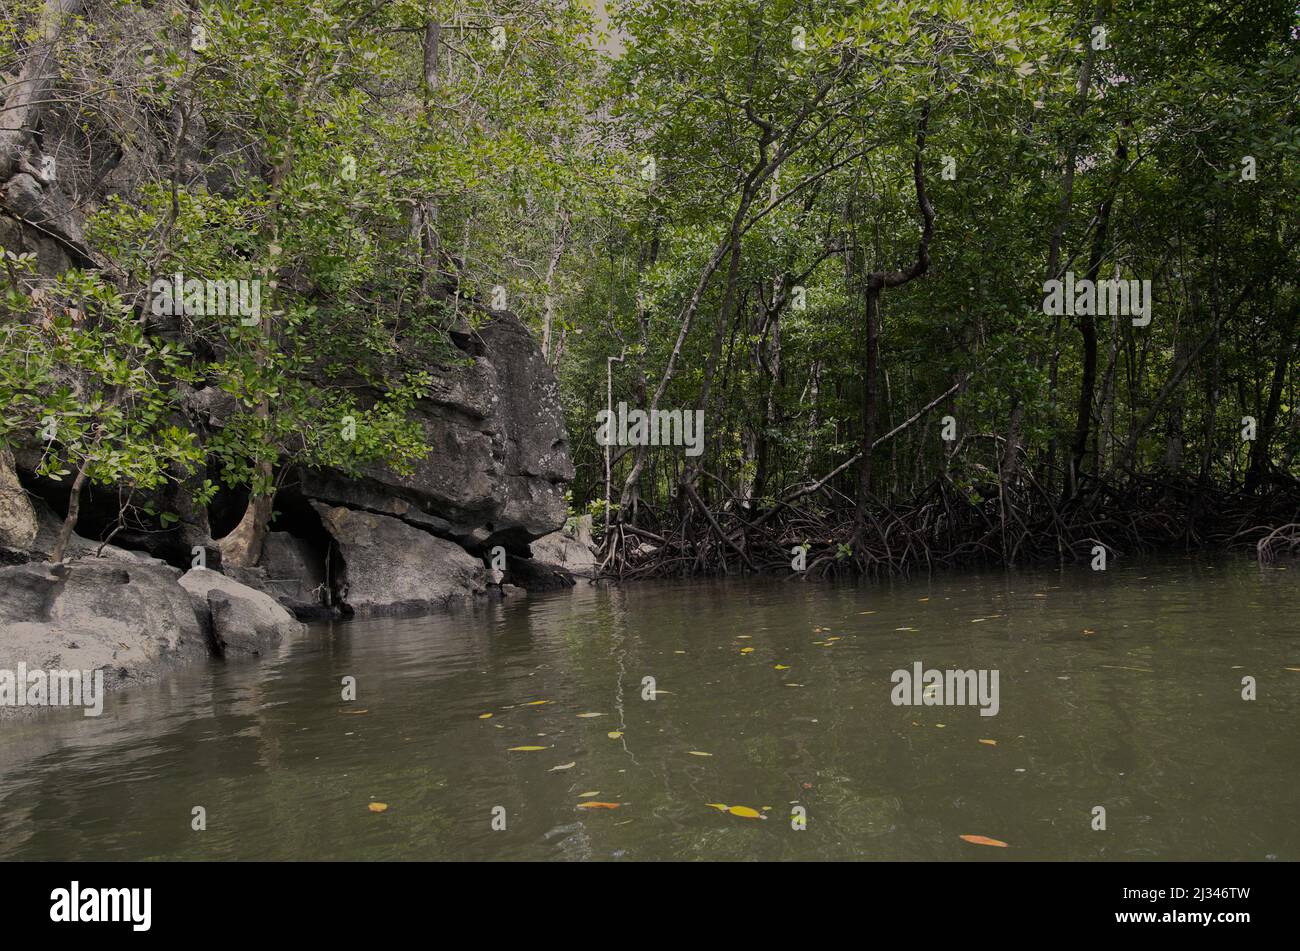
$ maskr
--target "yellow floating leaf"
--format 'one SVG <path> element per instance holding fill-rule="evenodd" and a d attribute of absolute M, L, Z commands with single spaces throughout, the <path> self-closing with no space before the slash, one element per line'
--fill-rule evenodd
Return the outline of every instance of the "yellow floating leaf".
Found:
<path fill-rule="evenodd" d="M 487 719 L 492 718 L 493 714 L 491 713 L 480 714 L 479 719 Z"/>
<path fill-rule="evenodd" d="M 576 761 L 575 761 L 553 767 L 548 771 L 552 772 L 566 770 L 572 768 L 576 765 Z"/>
<path fill-rule="evenodd" d="M 786 670 L 791 669 L 789 666 L 785 665 L 778 664 L 773 666 L 775 670 Z"/>
<path fill-rule="evenodd" d="M 749 647 L 745 647 L 740 650 L 740 653 L 744 654 L 748 654 L 753 652 L 755 648 Z"/>
<path fill-rule="evenodd" d="M 523 706 L 533 706 L 546 704 L 552 702 L 548 700 L 537 700 L 539 701 L 534 701 L 523 704 Z"/>
<path fill-rule="evenodd" d="M 718 803 L 706 803 L 705 805 L 718 810 L 724 812 L 728 811 L 729 807 L 727 805 Z"/>
<path fill-rule="evenodd" d="M 993 739 L 979 739 L 979 743 L 992 746 L 997 746 L 997 741 Z"/>
<path fill-rule="evenodd" d="M 921 603 L 927 602 L 931 599 L 928 597 L 923 597 L 917 600 Z"/>
<path fill-rule="evenodd" d="M 388 805 L 386 803 L 378 802 L 370 802 L 368 805 L 368 810 L 373 813 L 380 813 L 384 812 L 388 809 Z"/>
<path fill-rule="evenodd" d="M 1284 667 L 1285 670 L 1295 672 L 1300 672 L 1300 667 Z"/>
<path fill-rule="evenodd" d="M 519 746 L 511 748 L 507 751 L 538 751 L 546 749 L 548 747 L 531 745 L 524 746 Z"/>
<path fill-rule="evenodd" d="M 611 739 L 619 739 L 624 735 L 622 731 L 611 731 L 606 735 Z"/>
<path fill-rule="evenodd" d="M 595 801 L 588 801 L 577 804 L 576 808 L 595 809 L 616 809 L 620 807 L 619 803 Z"/>
<path fill-rule="evenodd" d="M 999 840 L 980 835 L 961 835 L 960 838 L 964 841 L 974 844 L 994 847 L 1007 848 L 1008 844 Z"/>
<path fill-rule="evenodd" d="M 760 812 L 750 807 L 744 806 L 731 806 L 727 811 L 732 814 L 740 817 L 754 819 L 752 818 L 765 819 Z"/>
<path fill-rule="evenodd" d="M 689 751 L 689 755 L 699 756 L 704 757 L 711 757 L 713 754 L 707 752 L 695 751 Z"/>
<path fill-rule="evenodd" d="M 581 798 L 590 798 L 595 796 L 599 794 L 599 791 L 590 791 L 579 794 Z"/>
<path fill-rule="evenodd" d="M 582 718 L 593 718 L 605 716 L 608 714 L 597 712 L 587 712 L 583 713 L 577 714 L 577 717 Z"/>

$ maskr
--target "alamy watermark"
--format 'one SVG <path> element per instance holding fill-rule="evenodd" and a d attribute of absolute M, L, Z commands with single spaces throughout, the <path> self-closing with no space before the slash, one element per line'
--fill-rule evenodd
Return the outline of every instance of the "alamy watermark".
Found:
<path fill-rule="evenodd" d="M 155 280 L 151 286 L 150 312 L 155 316 L 238 316 L 244 326 L 253 326 L 260 322 L 261 314 L 261 281 L 257 279 L 224 279 L 214 280 L 186 279 L 183 273 L 178 272 L 171 276 Z"/>
<path fill-rule="evenodd" d="M 93 671 L 28 669 L 25 663 L 20 662 L 16 670 L 0 669 L 0 706 L 23 707 L 84 706 L 84 716 L 97 717 L 103 713 L 104 688 L 102 668 Z"/>
<path fill-rule="evenodd" d="M 1000 708 L 999 689 L 999 670 L 991 670 L 923 670 L 923 664 L 918 661 L 913 664 L 912 670 L 898 669 L 891 674 L 891 682 L 895 685 L 891 693 L 891 702 L 896 706 L 910 705 L 915 706 L 980 706 L 980 716 L 996 716 Z"/>
<path fill-rule="evenodd" d="M 1076 280 L 1073 270 L 1064 273 L 1064 281 L 1050 279 L 1044 283 L 1043 313 L 1047 315 L 1098 316 L 1116 315 L 1133 317 L 1132 325 L 1145 326 L 1151 322 L 1151 280 Z"/>
<path fill-rule="evenodd" d="M 704 434 L 704 410 L 687 411 L 654 409 L 648 412 L 638 409 L 627 410 L 627 403 L 619 401 L 616 411 L 604 408 L 595 414 L 598 425 L 596 437 L 598 445 L 685 446 L 685 456 L 694 457 L 702 454 Z"/>

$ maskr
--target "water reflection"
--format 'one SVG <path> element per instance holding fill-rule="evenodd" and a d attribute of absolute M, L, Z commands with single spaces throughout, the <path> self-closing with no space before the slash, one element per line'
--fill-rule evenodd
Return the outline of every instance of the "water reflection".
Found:
<path fill-rule="evenodd" d="M 956 575 L 886 584 L 829 586 L 775 580 L 590 587 L 431 617 L 317 626 L 260 663 L 213 665 L 110 696 L 102 719 L 60 713 L 35 721 L 0 721 L 0 855 L 6 858 L 433 859 L 1090 859 L 1295 858 L 1300 852 L 1296 720 L 1300 698 L 1293 573 L 1187 563 L 1092 572 Z M 975 707 L 893 706 L 890 673 L 919 661 L 932 668 L 999 670 L 1001 712 L 985 719 Z M 1007 841 L 1007 850 L 968 845 L 961 834 Z M 1258 679 L 1258 700 L 1241 700 L 1241 677 Z M 357 701 L 340 700 L 344 676 L 357 678 Z M 1092 808 L 1106 807 L 1108 831 L 1092 831 Z M 807 809 L 807 830 L 791 829 L 792 806 Z M 191 830 L 193 807 L 206 809 L 207 831 Z M 760 820 L 723 812 L 718 805 L 754 808 Z M 496 806 L 505 808 L 506 829 L 491 828 Z"/>

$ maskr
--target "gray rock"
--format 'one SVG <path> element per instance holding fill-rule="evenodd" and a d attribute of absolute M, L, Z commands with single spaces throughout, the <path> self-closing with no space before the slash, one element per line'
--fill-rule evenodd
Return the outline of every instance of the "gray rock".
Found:
<path fill-rule="evenodd" d="M 414 613 L 440 608 L 486 590 L 487 576 L 485 565 L 452 542 L 433 536 L 396 518 L 312 502 L 325 527 L 336 540 L 346 568 L 338 586 L 344 602 L 360 615 Z"/>
<path fill-rule="evenodd" d="M 337 612 L 331 608 L 329 591 L 322 556 L 306 541 L 287 532 L 271 532 L 266 535 L 259 565 L 254 568 L 223 567 L 223 573 L 241 583 L 269 595 L 300 619 L 316 619 L 336 616 Z"/>
<path fill-rule="evenodd" d="M 531 547 L 534 561 L 561 568 L 576 576 L 591 578 L 596 574 L 596 560 L 591 548 L 562 532 L 554 532 L 532 542 Z"/>
<path fill-rule="evenodd" d="M 18 480 L 13 467 L 13 458 L 9 449 L 0 449 L 0 545 L 20 549 L 29 548 L 35 540 L 38 529 L 36 515 L 29 498 Z"/>
<path fill-rule="evenodd" d="M 21 661 L 31 668 L 92 670 L 104 669 L 106 690 L 155 679 L 163 670 L 209 656 L 209 644 L 185 590 L 177 582 L 180 571 L 156 562 L 132 562 L 87 558 L 59 566 L 38 563 L 0 567 L 0 669 L 15 670 Z M 0 718 L 33 709 L 0 707 Z"/>
<path fill-rule="evenodd" d="M 476 331 L 452 334 L 457 345 L 474 360 L 473 365 L 441 368 L 436 375 L 433 393 L 414 409 L 431 452 L 405 477 L 382 467 L 370 467 L 357 479 L 332 471 L 300 472 L 302 494 L 325 503 L 396 517 L 479 551 L 500 544 L 522 555 L 529 541 L 560 528 L 566 515 L 562 485 L 574 475 L 555 379 L 529 332 L 513 314 L 498 313 Z"/>
<path fill-rule="evenodd" d="M 190 594 L 194 610 L 200 622 L 208 632 L 217 653 L 224 656 L 239 655 L 260 655 L 281 642 L 282 638 L 301 633 L 305 628 L 288 611 L 269 595 L 207 568 L 194 568 L 180 578 L 179 585 Z"/>

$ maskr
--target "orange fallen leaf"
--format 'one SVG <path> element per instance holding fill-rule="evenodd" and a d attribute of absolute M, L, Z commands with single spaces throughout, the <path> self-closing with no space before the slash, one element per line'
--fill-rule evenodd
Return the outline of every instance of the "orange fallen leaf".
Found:
<path fill-rule="evenodd" d="M 368 805 L 368 810 L 373 813 L 380 813 L 384 812 L 388 809 L 388 805 L 386 803 L 378 802 L 370 802 Z"/>
<path fill-rule="evenodd" d="M 992 746 L 997 746 L 997 741 L 993 739 L 979 739 L 979 743 Z"/>
<path fill-rule="evenodd" d="M 988 846 L 1004 848 L 1008 847 L 1008 844 L 999 840 L 980 835 L 961 835 L 960 838 L 964 841 L 974 844 Z"/>
<path fill-rule="evenodd" d="M 606 809 L 616 809 L 620 807 L 620 803 L 616 803 L 596 801 L 585 801 L 577 804 L 576 808 L 597 809 L 595 808 Z"/>

